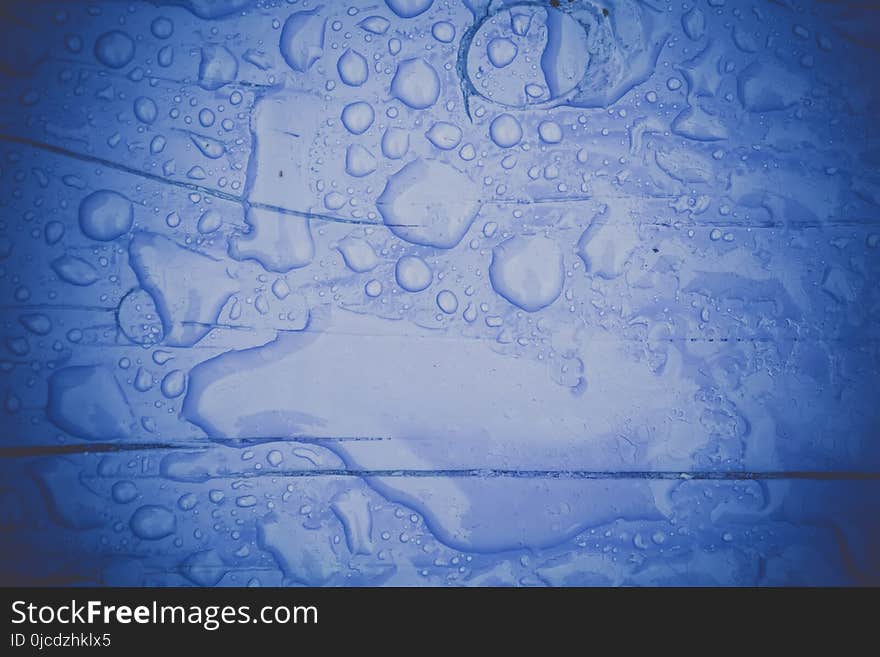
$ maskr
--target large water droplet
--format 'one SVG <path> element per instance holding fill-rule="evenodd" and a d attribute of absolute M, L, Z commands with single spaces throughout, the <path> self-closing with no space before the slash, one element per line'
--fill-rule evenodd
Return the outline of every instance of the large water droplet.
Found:
<path fill-rule="evenodd" d="M 497 68 L 503 68 L 511 64 L 516 57 L 518 50 L 516 45 L 511 39 L 500 37 L 495 37 L 487 44 L 487 54 L 491 63 Z"/>
<path fill-rule="evenodd" d="M 202 213 L 197 223 L 197 230 L 202 234 L 208 234 L 218 230 L 222 225 L 223 221 L 221 213 L 215 209 L 209 209 Z"/>
<path fill-rule="evenodd" d="M 427 139 L 436 147 L 442 150 L 450 150 L 455 148 L 460 143 L 462 136 L 462 131 L 456 126 L 447 122 L 440 121 L 433 124 L 431 128 L 426 133 Z"/>
<path fill-rule="evenodd" d="M 45 240 L 47 244 L 52 245 L 60 241 L 65 232 L 65 227 L 63 223 L 58 221 L 51 221 L 46 224 L 44 231 Z"/>
<path fill-rule="evenodd" d="M 369 16 L 358 23 L 359 26 L 366 31 L 376 35 L 380 35 L 385 34 L 391 24 L 385 17 L 375 16 Z"/>
<path fill-rule="evenodd" d="M 133 385 L 136 390 L 140 392 L 146 392 L 152 389 L 154 382 L 152 374 L 147 370 L 142 367 L 138 369 L 133 382 Z"/>
<path fill-rule="evenodd" d="M 99 278 L 97 270 L 89 263 L 81 258 L 66 254 L 57 258 L 51 262 L 51 267 L 61 280 L 71 284 L 83 287 L 94 284 Z"/>
<path fill-rule="evenodd" d="M 377 164 L 376 160 L 372 153 L 363 146 L 359 144 L 353 144 L 348 147 L 346 153 L 345 164 L 346 172 L 353 177 L 364 177 L 376 170 Z"/>
<path fill-rule="evenodd" d="M 434 0 L 385 0 L 388 7 L 398 16 L 402 18 L 412 18 L 426 12 L 431 6 Z"/>
<path fill-rule="evenodd" d="M 170 18 L 160 16 L 151 21 L 151 33 L 157 38 L 162 39 L 166 39 L 172 36 L 174 29 L 174 25 Z"/>
<path fill-rule="evenodd" d="M 400 159 L 406 154 L 409 148 L 409 132 L 403 129 L 394 127 L 389 127 L 383 135 L 381 146 L 382 151 L 385 156 L 390 159 Z"/>
<path fill-rule="evenodd" d="M 346 105 L 342 112 L 341 119 L 347 130 L 353 134 L 359 135 L 367 131 L 372 124 L 375 117 L 373 108 L 368 102 L 358 101 Z"/>
<path fill-rule="evenodd" d="M 300 72 L 305 72 L 320 58 L 323 53 L 326 19 L 318 15 L 322 7 L 318 7 L 311 10 L 292 13 L 285 22 L 281 35 L 279 45 L 282 56 L 291 69 Z"/>
<path fill-rule="evenodd" d="M 84 235 L 92 239 L 100 241 L 111 241 L 121 236 L 129 231 L 133 222 L 133 210 L 131 202 L 124 196 L 114 191 L 108 190 L 99 190 L 89 195 L 80 203 L 78 216 L 80 227 Z"/>
<path fill-rule="evenodd" d="M 432 34 L 435 39 L 442 43 L 451 43 L 455 37 L 455 28 L 453 24 L 447 21 L 438 21 L 432 25 Z"/>
<path fill-rule="evenodd" d="M 222 143 L 212 138 L 201 135 L 191 135 L 191 140 L 197 147 L 202 154 L 210 159 L 218 159 L 224 154 L 225 148 Z"/>
<path fill-rule="evenodd" d="M 403 289 L 409 292 L 419 292 L 429 287 L 432 281 L 432 271 L 424 260 L 416 256 L 404 256 L 398 260 L 395 270 L 395 275 L 398 285 Z"/>
<path fill-rule="evenodd" d="M 144 290 L 140 288 L 135 288 L 125 295 L 120 302 L 116 315 L 119 328 L 126 337 L 136 344 L 147 346 L 160 342 L 163 337 L 163 329 L 155 302 L 151 296 Z"/>
<path fill-rule="evenodd" d="M 508 239 L 494 248 L 489 272 L 492 285 L 497 293 L 515 305 L 529 312 L 535 312 L 553 303 L 561 292 L 564 280 L 564 273 L 562 253 L 556 242 L 548 238 L 537 236 L 525 237 L 519 236 Z"/>
<path fill-rule="evenodd" d="M 389 178 L 385 188 L 377 201 L 377 207 L 382 215 L 385 223 L 395 235 L 412 243 L 441 248 L 451 248 L 457 244 L 467 231 L 481 207 L 478 189 L 466 175 L 449 165 L 435 160 L 418 159 L 411 162 Z"/>
<path fill-rule="evenodd" d="M 156 119 L 158 115 L 158 109 L 156 103 L 150 98 L 141 96 L 134 101 L 134 112 L 137 119 L 143 123 L 148 124 L 152 124 Z"/>
<path fill-rule="evenodd" d="M 48 335 L 52 329 L 52 323 L 49 317 L 41 313 L 26 313 L 19 316 L 19 323 L 30 332 L 36 335 Z"/>
<path fill-rule="evenodd" d="M 504 113 L 496 117 L 490 124 L 490 137 L 495 144 L 502 148 L 509 148 L 515 146 L 521 141 L 523 134 L 521 126 L 517 119 L 510 114 Z"/>
<path fill-rule="evenodd" d="M 548 144 L 555 144 L 561 142 L 563 137 L 562 128 L 554 121 L 542 121 L 538 127 L 538 131 L 541 141 Z"/>
<path fill-rule="evenodd" d="M 353 237 L 346 237 L 337 247 L 343 257 L 345 263 L 348 268 L 357 273 L 362 273 L 372 270 L 377 265 L 378 260 L 372 246 L 364 239 Z"/>
<path fill-rule="evenodd" d="M 160 388 L 163 395 L 167 398 L 172 399 L 180 396 L 185 391 L 186 383 L 186 377 L 184 372 L 180 370 L 171 370 L 163 379 Z"/>
<path fill-rule="evenodd" d="M 449 290 L 442 290 L 437 294 L 436 301 L 437 306 L 443 312 L 450 315 L 455 313 L 458 308 L 458 300 L 455 294 Z"/>
<path fill-rule="evenodd" d="M 412 58 L 399 63 L 391 84 L 391 94 L 413 109 L 424 109 L 431 106 L 437 101 L 440 91 L 440 81 L 435 69 L 422 58 Z"/>
<path fill-rule="evenodd" d="M 119 30 L 114 30 L 105 33 L 99 36 L 95 43 L 94 50 L 95 57 L 104 65 L 115 69 L 121 68 L 128 64 L 134 57 L 135 49 L 135 44 L 132 38 L 127 34 Z"/>
<path fill-rule="evenodd" d="M 136 536 L 144 540 L 158 540 L 172 534 L 176 528 L 176 518 L 173 512 L 164 506 L 154 505 L 146 505 L 137 509 L 130 519 L 130 528 Z"/>
<path fill-rule="evenodd" d="M 359 53 L 352 49 L 347 49 L 339 58 L 337 62 L 337 71 L 343 83 L 350 86 L 360 86 L 365 83 L 368 77 L 368 65 L 366 59 Z"/>
<path fill-rule="evenodd" d="M 120 481 L 113 485 L 111 493 L 114 501 L 120 504 L 127 504 L 135 500 L 139 494 L 137 487 L 132 481 Z"/>

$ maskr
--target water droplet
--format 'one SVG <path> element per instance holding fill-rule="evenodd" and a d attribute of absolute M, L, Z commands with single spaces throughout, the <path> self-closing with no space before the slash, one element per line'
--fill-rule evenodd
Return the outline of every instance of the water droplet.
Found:
<path fill-rule="evenodd" d="M 365 292 L 367 296 L 375 298 L 379 296 L 382 292 L 383 287 L 380 281 L 374 279 L 370 279 L 365 286 Z"/>
<path fill-rule="evenodd" d="M 347 267 L 357 273 L 361 273 L 369 271 L 376 267 L 378 260 L 372 247 L 366 240 L 355 237 L 346 237 L 337 247 L 340 252 Z"/>
<path fill-rule="evenodd" d="M 481 206 L 478 190 L 474 184 L 466 175 L 449 165 L 435 160 L 418 159 L 409 163 L 390 177 L 376 204 L 386 224 L 395 235 L 412 243 L 441 248 L 451 248 L 458 244 L 472 223 Z"/>
<path fill-rule="evenodd" d="M 398 260 L 395 270 L 395 274 L 398 285 L 403 289 L 409 292 L 419 292 L 430 286 L 433 276 L 431 270 L 422 258 L 415 256 L 404 256 Z"/>
<path fill-rule="evenodd" d="M 516 57 L 518 52 L 517 47 L 514 42 L 507 38 L 497 37 L 491 40 L 487 46 L 487 54 L 491 63 L 497 68 L 503 68 L 511 64 Z"/>
<path fill-rule="evenodd" d="M 138 496 L 139 492 L 135 484 L 130 481 L 121 481 L 114 484 L 111 491 L 114 501 L 120 504 L 126 504 L 135 500 Z"/>
<path fill-rule="evenodd" d="M 277 299 L 282 300 L 286 299 L 290 295 L 291 291 L 289 286 L 286 280 L 282 278 L 278 278 L 273 283 L 271 289 L 273 294 Z"/>
<path fill-rule="evenodd" d="M 509 148 L 515 146 L 521 141 L 523 134 L 520 124 L 514 116 L 504 113 L 496 117 L 490 124 L 490 136 L 493 142 L 498 146 L 502 148 Z"/>
<path fill-rule="evenodd" d="M 42 336 L 47 335 L 52 331 L 52 323 L 49 317 L 41 313 L 26 313 L 19 316 L 19 321 L 21 325 L 33 334 Z"/>
<path fill-rule="evenodd" d="M 99 279 L 99 275 L 96 269 L 88 262 L 79 257 L 68 255 L 63 255 L 51 262 L 51 267 L 61 280 L 74 285 L 85 287 L 93 284 Z"/>
<path fill-rule="evenodd" d="M 390 159 L 400 159 L 405 155 L 409 148 L 409 133 L 404 129 L 393 127 L 389 127 L 382 137 L 381 148 L 384 155 Z"/>
<path fill-rule="evenodd" d="M 436 297 L 436 302 L 438 307 L 443 312 L 450 315 L 455 313 L 458 308 L 458 300 L 455 294 L 449 290 L 441 290 Z"/>
<path fill-rule="evenodd" d="M 256 497 L 252 495 L 244 495 L 236 498 L 236 505 L 242 508 L 248 508 L 252 507 L 256 505 L 258 501 Z"/>
<path fill-rule="evenodd" d="M 360 86 L 365 83 L 368 77 L 368 65 L 366 60 L 361 54 L 356 51 L 348 48 L 339 58 L 337 62 L 337 71 L 343 83 L 349 86 Z"/>
<path fill-rule="evenodd" d="M 138 392 L 147 392 L 153 387 L 153 377 L 147 369 L 140 367 L 136 373 L 133 385 Z"/>
<path fill-rule="evenodd" d="M 367 176 L 376 170 L 377 166 L 376 160 L 372 153 L 363 146 L 359 144 L 353 144 L 348 147 L 346 151 L 345 166 L 346 172 L 350 175 L 358 178 Z"/>
<path fill-rule="evenodd" d="M 160 342 L 163 337 L 163 329 L 155 302 L 151 295 L 141 288 L 134 288 L 122 298 L 116 312 L 117 324 L 124 335 L 136 344 L 147 346 Z"/>
<path fill-rule="evenodd" d="M 551 121 L 542 121 L 538 127 L 539 136 L 542 141 L 549 144 L 555 144 L 561 142 L 563 137 L 562 130 L 558 123 Z"/>
<path fill-rule="evenodd" d="M 202 234 L 209 234 L 219 229 L 223 225 L 223 220 L 220 212 L 215 209 L 208 209 L 200 215 L 200 217 L 197 223 L 197 230 Z"/>
<path fill-rule="evenodd" d="M 369 16 L 358 23 L 359 26 L 366 31 L 372 34 L 381 35 L 385 34 L 391 23 L 384 17 L 373 15 L 375 16 Z"/>
<path fill-rule="evenodd" d="M 201 135 L 191 135 L 191 140 L 197 147 L 202 154 L 210 159 L 219 159 L 225 152 L 225 148 L 222 143 L 212 138 Z"/>
<path fill-rule="evenodd" d="M 157 38 L 162 39 L 166 39 L 172 36 L 174 29 L 174 24 L 168 17 L 161 16 L 154 19 L 151 23 L 151 33 Z"/>
<path fill-rule="evenodd" d="M 453 24 L 447 21 L 438 21 L 433 24 L 432 29 L 432 36 L 438 41 L 442 43 L 451 43 L 455 38 L 455 28 Z"/>
<path fill-rule="evenodd" d="M 438 99 L 440 92 L 440 81 L 435 69 L 422 58 L 415 58 L 405 60 L 399 63 L 391 84 L 391 94 L 412 109 L 424 109 L 433 105 Z"/>
<path fill-rule="evenodd" d="M 185 511 L 193 509 L 198 503 L 198 499 L 196 495 L 192 493 L 185 493 L 179 497 L 177 502 L 178 508 Z"/>
<path fill-rule="evenodd" d="M 131 228 L 133 221 L 133 210 L 131 202 L 124 196 L 114 191 L 108 190 L 99 190 L 86 197 L 79 206 L 79 224 L 83 234 L 91 239 L 101 241 L 111 241 L 127 233 Z"/>
<path fill-rule="evenodd" d="M 388 7 L 398 16 L 402 18 L 413 18 L 425 12 L 431 7 L 433 0 L 385 0 Z"/>
<path fill-rule="evenodd" d="M 168 67 L 172 65 L 174 58 L 174 51 L 171 45 L 166 45 L 159 50 L 157 54 L 157 63 L 162 67 Z"/>
<path fill-rule="evenodd" d="M 124 67 L 133 59 L 135 51 L 135 43 L 129 35 L 119 30 L 113 30 L 100 35 L 95 43 L 94 50 L 95 57 L 104 65 L 115 69 Z"/>
<path fill-rule="evenodd" d="M 146 540 L 158 540 L 174 533 L 176 526 L 176 519 L 172 511 L 163 506 L 155 505 L 146 505 L 137 509 L 130 519 L 130 528 L 137 537 Z"/>
<path fill-rule="evenodd" d="M 172 399 L 180 396 L 184 392 L 186 385 L 186 377 L 183 371 L 179 370 L 171 370 L 163 379 L 160 388 L 163 395 L 167 398 Z"/>
<path fill-rule="evenodd" d="M 458 146 L 462 137 L 462 131 L 456 126 L 447 122 L 440 121 L 433 124 L 431 128 L 426 133 L 427 139 L 436 147 L 442 150 L 451 150 Z"/>
<path fill-rule="evenodd" d="M 200 111 L 198 116 L 200 125 L 207 128 L 213 125 L 215 121 L 215 114 L 209 108 L 204 108 Z"/>
<path fill-rule="evenodd" d="M 347 130 L 352 134 L 359 135 L 367 131 L 373 123 L 375 117 L 373 108 L 370 104 L 362 101 L 347 104 L 342 112 L 341 119 Z"/>
<path fill-rule="evenodd" d="M 158 109 L 155 102 L 151 99 L 147 97 L 138 97 L 134 102 L 134 112 L 137 119 L 141 122 L 147 124 L 152 124 L 156 119 L 158 115 Z"/>
<path fill-rule="evenodd" d="M 46 224 L 44 232 L 45 239 L 47 244 L 52 245 L 60 241 L 65 232 L 64 224 L 58 221 L 51 221 Z"/>
<path fill-rule="evenodd" d="M 564 280 L 564 270 L 561 250 L 555 241 L 541 236 L 518 236 L 504 241 L 493 249 L 493 256 L 489 271 L 493 289 L 500 295 L 515 305 L 529 312 L 535 312 L 553 303 L 561 292 Z"/>
<path fill-rule="evenodd" d="M 319 9 L 315 8 L 311 10 L 296 12 L 290 15 L 285 22 L 281 35 L 279 45 L 282 56 L 290 68 L 298 72 L 307 72 L 323 53 L 326 19 L 318 15 Z"/>

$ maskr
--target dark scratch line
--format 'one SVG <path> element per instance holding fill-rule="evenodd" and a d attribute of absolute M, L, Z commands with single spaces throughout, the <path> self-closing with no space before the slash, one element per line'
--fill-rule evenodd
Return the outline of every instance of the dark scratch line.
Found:
<path fill-rule="evenodd" d="M 160 184 L 170 185 L 192 192 L 196 192 L 230 202 L 301 218 L 314 219 L 335 223 L 378 226 L 414 227 L 414 224 L 390 224 L 378 221 L 344 218 L 317 212 L 307 212 L 260 202 L 249 201 L 241 197 L 197 184 L 171 179 L 149 172 L 136 169 L 98 156 L 85 154 L 59 146 L 20 136 L 0 134 L 0 141 L 19 144 L 92 164 L 96 164 Z"/>
<path fill-rule="evenodd" d="M 677 481 L 698 480 L 722 481 L 773 480 L 829 480 L 880 481 L 880 471 L 835 471 L 789 470 L 752 471 L 590 470 L 469 468 L 457 469 L 410 469 L 404 468 L 382 469 L 320 468 L 307 470 L 258 470 L 200 475 L 200 479 L 232 478 L 249 479 L 268 477 L 306 478 L 311 477 L 354 477 L 361 478 L 394 477 L 412 478 L 427 477 L 492 479 L 501 478 L 578 480 L 673 480 Z M 202 451 L 218 445 L 215 439 L 210 442 L 180 444 L 164 443 L 98 444 L 0 447 L 0 458 L 43 457 L 77 454 L 167 450 L 191 450 Z M 255 444 L 277 440 L 305 443 L 328 441 L 377 441 L 385 438 L 365 437 L 310 438 L 270 438 L 266 437 L 223 441 L 230 444 Z M 155 478 L 159 475 L 147 475 L 141 478 Z"/>
<path fill-rule="evenodd" d="M 491 478 L 556 479 L 591 480 L 718 480 L 729 481 L 752 480 L 880 480 L 880 472 L 846 471 L 698 471 L 627 471 L 527 469 L 357 469 L 336 468 L 332 469 L 301 470 L 249 471 L 234 473 L 224 473 L 222 477 L 257 478 L 267 476 L 300 477 L 330 476 L 367 478 L 378 477 L 406 477 Z"/>
<path fill-rule="evenodd" d="M 237 447 L 275 442 L 314 444 L 340 442 L 372 442 L 390 440 L 386 437 L 364 436 L 337 436 L 327 437 L 305 436 L 256 436 L 237 438 L 216 438 L 204 439 L 190 438 L 179 441 L 122 443 L 116 442 L 45 445 L 17 445 L 0 447 L 0 458 L 47 457 L 65 455 L 142 451 L 177 450 L 205 450 L 222 446 Z"/>
<path fill-rule="evenodd" d="M 128 73 L 112 71 L 93 63 L 83 60 L 72 58 L 56 56 L 49 56 L 48 61 L 78 66 L 96 71 L 100 77 L 108 77 L 131 82 Z M 244 80 L 222 80 L 224 86 L 237 87 L 248 89 L 256 89 L 260 91 L 278 88 L 279 84 L 272 85 Z M 190 79 L 179 79 L 150 74 L 144 74 L 145 78 L 160 81 L 172 85 L 197 86 L 197 81 Z"/>
<path fill-rule="evenodd" d="M 383 478 L 526 479 L 579 480 L 713 481 L 755 481 L 778 480 L 845 481 L 880 481 L 880 472 L 847 471 L 631 471 L 528 469 L 500 469 L 486 468 L 464 469 L 368 469 L 321 468 L 309 470 L 259 470 L 198 475 L 197 480 L 204 481 L 215 479 L 257 479 L 267 477 L 305 478 L 324 477 Z M 159 475 L 148 475 L 140 478 L 164 478 Z"/>

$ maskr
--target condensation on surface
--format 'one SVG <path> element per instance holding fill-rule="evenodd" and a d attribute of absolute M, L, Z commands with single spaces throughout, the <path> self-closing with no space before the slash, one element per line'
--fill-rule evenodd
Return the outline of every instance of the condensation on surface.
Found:
<path fill-rule="evenodd" d="M 3 566 L 3 583 L 170 585 L 718 585 L 860 584 L 880 582 L 879 404 L 880 154 L 876 121 L 877 20 L 858 3 L 589 0 L 552 2 L 397 0 L 346 3 L 255 0 L 6 3 L 0 63 L 0 241 Z"/>

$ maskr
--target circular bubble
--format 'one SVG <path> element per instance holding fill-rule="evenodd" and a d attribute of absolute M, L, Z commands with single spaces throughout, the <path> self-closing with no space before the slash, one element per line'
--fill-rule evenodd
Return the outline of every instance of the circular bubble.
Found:
<path fill-rule="evenodd" d="M 119 328 L 126 337 L 134 343 L 143 346 L 149 346 L 161 342 L 164 336 L 163 326 L 154 300 L 150 294 L 141 288 L 134 288 L 121 299 L 116 315 Z"/>
<path fill-rule="evenodd" d="M 542 104 L 564 96 L 574 90 L 584 77 L 589 62 L 588 35 L 586 28 L 575 17 L 559 9 L 537 5 L 521 4 L 506 8 L 486 18 L 466 42 L 465 67 L 473 91 L 488 100 L 504 106 L 517 107 Z"/>

